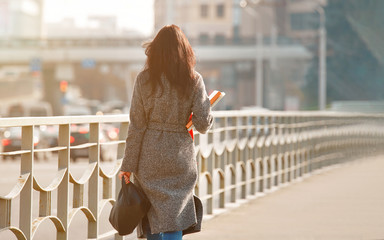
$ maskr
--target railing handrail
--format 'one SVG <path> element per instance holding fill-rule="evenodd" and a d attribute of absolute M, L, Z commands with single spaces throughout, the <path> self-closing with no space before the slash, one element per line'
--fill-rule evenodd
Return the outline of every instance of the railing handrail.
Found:
<path fill-rule="evenodd" d="M 4 118 L 0 118 L 0 127 L 30 126 L 35 125 L 49 125 L 72 124 L 79 124 L 100 123 L 129 122 L 129 114 L 119 114 L 117 115 L 95 115 L 73 116 L 66 116 L 44 117 L 24 117 Z"/>
<path fill-rule="evenodd" d="M 95 115 L 73 116 L 36 117 L 22 117 L 0 118 L 0 127 L 28 126 L 35 125 L 47 125 L 72 124 L 102 123 L 123 122 L 129 122 L 129 114 L 117 114 L 115 115 Z M 356 117 L 379 118 L 384 118 L 384 114 L 380 113 L 375 113 L 345 112 L 319 111 L 270 111 L 239 110 L 231 110 L 227 111 L 213 111 L 213 117 L 250 117 L 254 116 L 265 117 L 272 116 L 270 117 L 283 116 L 288 117 L 292 116 L 303 117 L 336 117 L 345 118 Z"/>
<path fill-rule="evenodd" d="M 384 117 L 384 113 L 372 113 L 350 112 L 345 112 L 323 111 L 280 111 L 258 110 L 231 110 L 227 111 L 213 111 L 213 115 L 216 117 L 235 117 L 239 116 L 243 117 L 252 116 L 285 116 L 290 117 L 288 116 L 309 117 Z"/>

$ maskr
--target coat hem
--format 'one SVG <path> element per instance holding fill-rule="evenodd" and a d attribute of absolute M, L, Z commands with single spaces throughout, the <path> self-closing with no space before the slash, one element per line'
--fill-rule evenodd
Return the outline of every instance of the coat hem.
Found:
<path fill-rule="evenodd" d="M 182 231 L 189 228 L 189 227 L 193 226 L 197 224 L 197 220 L 194 221 L 190 223 L 186 224 L 185 224 L 179 228 L 170 229 L 164 228 L 165 229 L 160 228 L 154 229 L 151 228 L 151 234 L 155 234 L 167 232 Z"/>

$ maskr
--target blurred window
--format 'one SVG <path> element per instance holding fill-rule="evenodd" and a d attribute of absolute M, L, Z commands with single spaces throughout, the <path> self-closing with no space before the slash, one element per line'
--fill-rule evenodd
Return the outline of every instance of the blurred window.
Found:
<path fill-rule="evenodd" d="M 291 30 L 299 30 L 297 31 L 304 30 L 315 30 L 319 28 L 319 18 L 318 14 L 310 12 L 311 13 L 294 13 L 290 15 Z"/>
<path fill-rule="evenodd" d="M 225 42 L 226 40 L 224 35 L 222 34 L 216 34 L 215 37 L 215 44 L 225 44 Z"/>
<path fill-rule="evenodd" d="M 224 4 L 218 4 L 217 7 L 217 17 L 219 18 L 223 18 L 225 13 L 224 10 Z"/>
<path fill-rule="evenodd" d="M 21 105 L 17 104 L 18 105 L 14 105 L 9 108 L 8 115 L 10 117 L 20 117 L 24 116 L 24 109 Z"/>
<path fill-rule="evenodd" d="M 239 25 L 235 25 L 233 28 L 233 42 L 236 43 L 240 43 L 241 40 L 240 35 L 240 30 Z"/>
<path fill-rule="evenodd" d="M 200 44 L 207 44 L 209 40 L 209 35 L 206 33 L 201 33 L 199 36 L 199 40 Z"/>
<path fill-rule="evenodd" d="M 200 16 L 203 18 L 207 18 L 208 16 L 208 5 L 206 4 L 202 4 L 200 7 Z"/>
<path fill-rule="evenodd" d="M 44 108 L 36 107 L 32 107 L 30 110 L 30 116 L 36 117 L 41 116 L 48 116 L 47 110 Z"/>

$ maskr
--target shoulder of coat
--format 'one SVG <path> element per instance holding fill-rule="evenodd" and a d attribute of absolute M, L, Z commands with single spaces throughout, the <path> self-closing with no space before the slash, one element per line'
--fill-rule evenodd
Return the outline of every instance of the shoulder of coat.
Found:
<path fill-rule="evenodd" d="M 202 79 L 202 76 L 199 72 L 195 71 L 194 72 L 196 77 L 196 81 L 200 81 L 198 80 Z"/>
<path fill-rule="evenodd" d="M 140 83 L 140 85 L 142 85 L 146 83 L 149 79 L 149 72 L 148 70 L 145 70 L 141 71 L 138 75 L 137 74 L 136 81 Z"/>
<path fill-rule="evenodd" d="M 137 75 L 137 79 L 141 79 L 139 80 L 141 81 L 145 80 L 149 78 L 149 70 L 144 70 L 138 73 L 140 74 Z"/>
<path fill-rule="evenodd" d="M 195 77 L 196 75 L 194 86 L 195 89 L 199 87 L 203 84 L 204 84 L 202 75 L 198 72 L 196 70 L 195 73 Z"/>

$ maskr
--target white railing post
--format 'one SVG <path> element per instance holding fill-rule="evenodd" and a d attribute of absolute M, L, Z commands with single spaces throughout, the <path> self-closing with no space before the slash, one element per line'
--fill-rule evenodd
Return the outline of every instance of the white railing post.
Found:
<path fill-rule="evenodd" d="M 260 115 L 259 120 L 260 120 L 259 125 L 259 137 L 257 145 L 258 152 L 257 165 L 258 169 L 257 174 L 259 179 L 258 192 L 262 193 L 265 192 L 265 180 L 266 182 L 265 175 L 265 170 L 266 168 L 264 160 L 265 152 L 264 146 L 265 142 L 265 117 Z"/>
<path fill-rule="evenodd" d="M 19 222 L 20 228 L 23 233 L 28 240 L 32 239 L 32 216 L 33 208 L 32 210 L 33 202 L 33 180 L 34 176 L 33 172 L 34 151 L 33 153 L 34 144 L 33 129 L 34 131 L 33 125 L 29 126 L 22 126 L 22 137 L 21 150 L 27 150 L 31 152 L 21 154 L 21 175 L 25 174 L 29 174 L 29 177 L 26 182 L 23 189 L 20 194 L 20 217 Z"/>
<path fill-rule="evenodd" d="M 63 124 L 59 126 L 58 145 L 62 146 L 67 148 L 58 152 L 58 170 L 66 169 L 65 174 L 61 182 L 58 187 L 57 200 L 57 216 L 61 221 L 64 227 L 65 231 L 61 232 L 57 231 L 57 240 L 68 240 L 68 224 L 69 192 L 69 180 L 70 146 L 70 128 L 69 124 Z"/>
<path fill-rule="evenodd" d="M 88 222 L 88 238 L 93 238 L 98 239 L 98 235 L 99 205 L 99 165 L 100 151 L 99 138 L 99 134 L 100 128 L 99 123 L 90 123 L 89 132 L 89 143 L 96 143 L 96 145 L 90 147 L 89 152 L 89 163 L 96 163 L 96 167 L 91 175 L 89 180 L 88 193 L 88 206 L 90 210 L 96 219 L 95 223 L 94 221 Z"/>
<path fill-rule="evenodd" d="M 2 209 L 2 211 L 0 213 L 0 229 L 7 228 L 5 227 L 10 227 L 11 223 L 11 200 L 5 199 L 0 199 L 0 209 Z"/>
<path fill-rule="evenodd" d="M 263 171 L 264 184 L 263 188 L 265 193 L 269 190 L 271 185 L 270 182 L 270 170 L 271 166 L 270 159 L 270 151 L 271 147 L 270 143 L 271 129 L 270 125 L 271 121 L 271 117 L 270 116 L 266 116 L 265 118 L 264 116 L 264 127 L 265 131 L 264 135 L 265 135 L 263 146 L 263 154 L 262 158 L 263 164 L 264 173 Z"/>
<path fill-rule="evenodd" d="M 231 202 L 236 202 L 237 195 L 238 191 L 237 186 L 238 180 L 237 182 L 238 171 L 237 167 L 238 153 L 238 141 L 239 137 L 238 128 L 239 121 L 237 116 L 231 118 L 232 120 L 232 125 L 233 129 L 231 132 L 231 139 L 235 141 L 237 143 L 236 144 L 233 151 L 229 156 L 230 156 L 230 164 L 232 164 L 234 169 L 234 175 L 233 173 L 232 178 L 231 185 L 232 183 L 231 196 Z"/>
<path fill-rule="evenodd" d="M 285 175 L 284 183 L 288 183 L 289 182 L 289 178 L 290 158 L 290 151 L 292 140 L 290 133 L 290 116 L 288 115 L 287 114 L 284 118 L 284 136 L 285 140 L 284 149 L 284 177 Z"/>
<path fill-rule="evenodd" d="M 251 171 L 252 180 L 251 189 L 250 193 L 253 195 L 256 195 L 257 191 L 257 164 L 256 160 L 257 156 L 256 154 L 257 146 L 257 118 L 256 116 L 252 116 L 251 125 L 251 135 L 253 139 L 253 146 L 250 150 L 250 154 L 249 157 L 252 164 L 251 167 L 252 168 Z"/>

